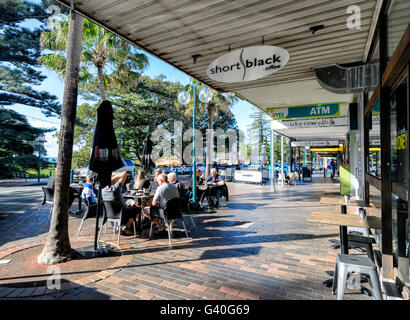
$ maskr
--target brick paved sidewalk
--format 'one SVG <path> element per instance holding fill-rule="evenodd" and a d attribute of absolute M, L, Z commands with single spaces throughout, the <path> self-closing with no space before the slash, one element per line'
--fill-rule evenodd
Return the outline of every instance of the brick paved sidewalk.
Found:
<path fill-rule="evenodd" d="M 115 265 L 95 275 L 65 285 L 64 290 L 53 292 L 46 290 L 31 290 L 30 296 L 21 299 L 169 299 L 203 299 L 220 300 L 243 299 L 294 299 L 335 300 L 330 288 L 323 287 L 322 282 L 330 277 L 325 271 L 333 271 L 337 250 L 331 249 L 329 240 L 338 238 L 338 227 L 307 223 L 311 212 L 321 210 L 338 210 L 338 207 L 318 203 L 323 192 L 337 192 L 340 185 L 317 178 L 313 182 L 286 187 L 277 187 L 276 193 L 271 193 L 269 186 L 229 183 L 230 201 L 227 208 L 220 209 L 215 213 L 204 213 L 193 215 L 198 228 L 190 230 L 190 238 L 186 239 L 182 231 L 177 231 L 173 243 L 169 247 L 167 237 L 150 239 L 146 237 L 147 229 L 140 238 L 121 237 L 122 258 Z M 0 230 L 0 258 L 34 244 L 44 243 L 48 230 L 47 207 L 41 212 L 39 221 L 34 220 L 36 210 L 34 206 L 23 222 L 9 230 Z M 90 219 L 85 222 L 80 239 L 93 240 L 94 220 Z M 0 288 L 0 298 L 9 299 L 27 295 L 27 291 L 16 294 L 16 289 Z M 73 242 L 81 220 L 81 216 L 70 216 L 70 235 Z M 357 290 L 348 289 L 344 299 L 371 299 Z M 113 242 L 111 230 L 101 240 Z"/>

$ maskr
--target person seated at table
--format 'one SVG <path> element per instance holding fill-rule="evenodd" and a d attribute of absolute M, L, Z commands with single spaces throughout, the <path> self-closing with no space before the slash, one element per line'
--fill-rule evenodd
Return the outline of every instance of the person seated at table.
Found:
<path fill-rule="evenodd" d="M 221 194 L 221 188 L 219 188 L 225 184 L 225 183 L 222 177 L 218 174 L 216 169 L 212 167 L 210 176 L 205 180 L 207 187 L 211 187 L 210 194 L 208 195 L 216 197 L 215 198 L 215 202 L 214 204 L 212 199 L 210 204 L 211 208 L 215 206 L 217 209 L 219 206 L 219 201 Z"/>
<path fill-rule="evenodd" d="M 196 169 L 196 184 L 199 185 L 203 185 L 205 180 L 205 174 L 202 174 L 200 169 Z"/>
<path fill-rule="evenodd" d="M 285 184 L 289 184 L 290 178 L 290 176 L 286 174 L 285 175 Z"/>
<path fill-rule="evenodd" d="M 200 169 L 196 169 L 195 174 L 196 172 L 195 176 L 196 182 L 195 180 L 196 186 L 196 203 L 199 203 L 201 199 L 203 194 L 205 191 L 199 188 L 199 186 L 204 184 L 204 179 L 205 175 L 201 173 L 201 171 Z M 192 187 L 193 183 L 191 177 L 190 182 L 190 184 L 188 189 L 187 196 L 189 198 L 191 198 L 193 194 Z"/>
<path fill-rule="evenodd" d="M 87 205 L 91 205 L 92 204 L 97 203 L 97 198 L 94 192 L 93 187 L 95 175 L 87 175 L 86 179 L 86 183 L 83 189 L 81 196 L 82 200 L 84 200 Z M 88 199 L 91 198 L 91 203 L 88 203 Z"/>
<path fill-rule="evenodd" d="M 141 209 L 134 200 L 131 205 L 132 206 L 127 206 L 121 194 L 121 190 L 126 180 L 127 176 L 127 172 L 121 172 L 111 178 L 111 185 L 107 186 L 102 189 L 102 200 L 113 201 L 121 204 L 122 208 L 122 216 L 121 223 L 122 227 L 121 232 L 122 235 L 132 235 L 131 227 L 133 223 L 134 218 L 137 219 L 141 213 Z"/>
<path fill-rule="evenodd" d="M 292 171 L 289 176 L 289 185 L 290 183 L 294 184 L 296 181 L 296 173 Z"/>
<path fill-rule="evenodd" d="M 128 175 L 128 172 L 126 175 L 126 179 L 124 183 L 121 188 L 121 193 L 123 194 L 127 192 L 128 191 L 127 188 L 127 184 L 129 187 L 130 179 L 131 181 L 131 176 Z"/>
<path fill-rule="evenodd" d="M 151 220 L 157 225 L 157 231 L 154 233 L 159 233 L 165 231 L 165 223 L 159 221 L 157 217 L 151 217 L 151 215 L 160 216 L 165 221 L 164 211 L 162 210 L 166 208 L 166 202 L 169 200 L 180 197 L 176 186 L 168 182 L 166 174 L 162 174 L 157 177 L 157 179 L 159 186 L 155 193 L 154 197 L 150 206 L 144 207 L 143 214 Z"/>
<path fill-rule="evenodd" d="M 77 194 L 77 190 L 71 187 L 69 189 L 69 208 L 68 206 L 69 210 L 71 206 L 74 201 Z M 51 175 L 48 179 L 47 186 L 47 188 L 49 188 L 53 190 L 53 194 L 54 194 L 55 184 L 55 175 Z"/>
<path fill-rule="evenodd" d="M 161 174 L 162 174 L 162 172 L 161 168 L 157 168 L 154 173 L 154 179 L 152 180 L 157 181 L 157 177 Z"/>
<path fill-rule="evenodd" d="M 138 173 L 137 178 L 134 183 L 134 187 L 133 185 L 134 190 L 138 190 L 149 189 L 151 183 L 147 177 L 146 173 L 142 170 L 139 170 Z"/>
<path fill-rule="evenodd" d="M 177 178 L 177 176 L 175 172 L 172 172 L 167 175 L 168 181 L 169 183 L 174 185 L 177 187 L 180 197 L 181 198 L 185 198 L 186 196 L 187 191 L 183 183 L 179 182 Z"/>

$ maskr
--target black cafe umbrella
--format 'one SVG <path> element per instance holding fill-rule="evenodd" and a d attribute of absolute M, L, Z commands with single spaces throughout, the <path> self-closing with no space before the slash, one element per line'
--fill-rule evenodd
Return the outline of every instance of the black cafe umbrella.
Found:
<path fill-rule="evenodd" d="M 153 145 L 150 134 L 149 133 L 144 141 L 144 145 L 142 159 L 142 163 L 148 173 L 150 170 L 150 168 L 155 166 L 155 164 L 152 160 L 152 153 Z"/>
<path fill-rule="evenodd" d="M 98 174 L 97 180 L 99 183 L 99 187 L 97 208 L 97 212 L 100 213 L 101 203 L 101 190 L 106 186 L 111 184 L 111 178 L 112 172 L 123 166 L 122 163 L 113 124 L 113 111 L 111 103 L 107 100 L 104 100 L 97 110 L 97 119 L 92 142 L 92 148 L 89 169 Z M 96 222 L 94 246 L 94 250 L 97 250 L 98 225 L 99 215 L 98 213 L 96 216 Z"/>
<path fill-rule="evenodd" d="M 92 142 L 92 150 L 89 169 L 98 174 L 97 182 L 99 180 L 101 188 L 110 185 L 112 172 L 123 166 L 122 163 L 113 125 L 113 111 L 111 103 L 107 100 L 104 100 L 97 110 L 97 119 Z"/>

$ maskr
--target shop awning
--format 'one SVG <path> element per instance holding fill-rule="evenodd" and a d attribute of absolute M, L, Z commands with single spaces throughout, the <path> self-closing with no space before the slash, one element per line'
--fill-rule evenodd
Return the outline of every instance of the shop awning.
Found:
<path fill-rule="evenodd" d="M 216 89 L 225 92 L 234 92 L 263 110 L 276 106 L 323 102 L 351 102 L 353 95 L 340 95 L 334 96 L 320 87 L 315 79 L 313 68 L 331 64 L 346 64 L 362 62 L 368 54 L 375 23 L 374 18 L 381 1 L 377 0 L 341 1 L 310 0 L 304 1 L 211 0 L 204 1 L 180 0 L 136 1 L 132 0 L 75 0 L 75 9 L 81 14 L 180 70 Z M 207 66 L 215 59 L 231 50 L 252 46 L 258 46 L 263 44 L 279 46 L 290 52 L 290 61 L 283 69 L 267 77 L 249 82 L 235 83 L 221 83 L 209 79 L 206 73 Z M 346 24 L 349 16 L 347 9 L 351 4 L 360 7 L 360 29 L 349 29 Z M 313 34 L 308 28 L 323 24 L 323 29 Z M 71 0 L 58 0 L 69 7 Z M 194 65 L 192 55 L 200 55 Z"/>

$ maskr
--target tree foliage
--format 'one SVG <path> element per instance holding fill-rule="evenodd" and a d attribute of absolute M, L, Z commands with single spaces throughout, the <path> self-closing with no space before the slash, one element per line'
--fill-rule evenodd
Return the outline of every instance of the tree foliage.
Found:
<path fill-rule="evenodd" d="M 79 83 L 82 90 L 87 93 L 89 98 L 95 99 L 106 100 L 106 88 L 114 87 L 121 88 L 134 82 L 139 78 L 140 74 L 148 65 L 148 59 L 145 54 L 141 53 L 127 42 L 110 32 L 88 20 L 84 18 L 83 34 L 82 55 L 79 72 Z M 41 35 L 41 44 L 43 48 L 49 50 L 44 52 L 40 58 L 41 63 L 50 69 L 54 70 L 61 77 L 65 78 L 66 52 L 66 47 L 68 31 L 68 20 L 66 16 L 54 22 L 54 31 L 44 31 Z"/>
<path fill-rule="evenodd" d="M 12 110 L 0 107 L 0 176 L 5 177 L 11 177 L 14 171 L 25 171 L 31 168 L 37 168 L 38 162 L 38 155 L 37 157 L 33 154 L 38 148 L 38 144 L 37 140 L 46 132 L 50 131 L 50 129 L 42 129 L 32 127 L 24 116 Z M 45 157 L 46 153 L 44 146 L 40 145 L 41 154 Z"/>
<path fill-rule="evenodd" d="M 32 87 L 40 84 L 46 78 L 37 68 L 41 50 L 40 45 L 40 34 L 44 29 L 41 27 L 31 29 L 23 27 L 20 24 L 28 19 L 36 19 L 41 22 L 45 22 L 48 17 L 45 6 L 21 0 L 0 0 L 0 105 L 5 106 L 11 106 L 15 104 L 21 104 L 32 107 L 39 108 L 46 116 L 59 115 L 61 110 L 61 106 L 56 96 L 52 95 L 45 91 L 40 91 Z"/>
<path fill-rule="evenodd" d="M 115 87 L 107 92 L 107 96 L 113 105 L 114 113 L 114 124 L 118 141 L 121 145 L 121 156 L 132 159 L 136 164 L 140 164 L 143 150 L 143 142 L 147 135 L 158 128 L 164 128 L 173 134 L 175 121 L 181 121 L 184 130 L 190 129 L 192 125 L 192 118 L 186 115 L 186 109 L 177 103 L 177 96 L 185 87 L 178 82 L 167 81 L 163 75 L 153 78 L 144 75 L 139 78 L 139 83 L 134 83 L 126 89 Z M 93 129 L 95 125 L 97 104 L 93 105 L 88 103 L 78 106 L 77 118 L 78 123 L 75 129 L 75 143 L 78 147 L 73 156 L 73 167 L 83 167 L 87 165 L 90 157 L 91 144 Z M 228 112 L 221 110 L 215 120 L 215 128 L 230 129 L 238 129 L 235 118 Z M 205 137 L 208 126 L 208 114 L 206 109 L 204 112 L 198 112 L 197 127 Z M 183 148 L 192 142 L 184 140 Z"/>

